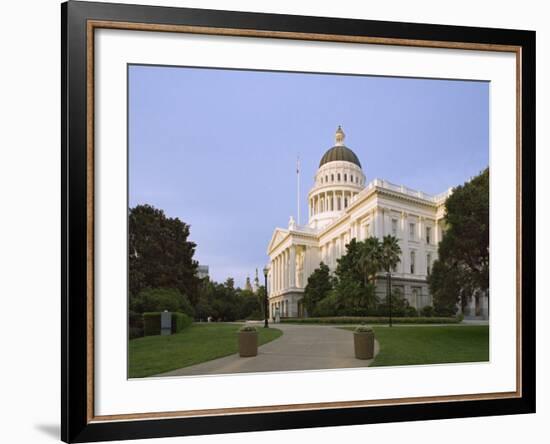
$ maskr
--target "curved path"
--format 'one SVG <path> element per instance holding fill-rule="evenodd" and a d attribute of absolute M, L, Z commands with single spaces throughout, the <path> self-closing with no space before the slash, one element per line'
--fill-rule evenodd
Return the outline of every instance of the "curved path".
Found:
<path fill-rule="evenodd" d="M 278 371 L 348 368 L 365 367 L 371 364 L 372 360 L 359 360 L 354 357 L 353 332 L 332 326 L 315 325 L 269 324 L 273 327 L 283 331 L 283 336 L 258 348 L 258 356 L 247 358 L 241 358 L 236 354 L 195 365 L 160 374 L 155 376 L 176 376 Z M 379 344 L 375 341 L 375 357 L 379 350 Z"/>

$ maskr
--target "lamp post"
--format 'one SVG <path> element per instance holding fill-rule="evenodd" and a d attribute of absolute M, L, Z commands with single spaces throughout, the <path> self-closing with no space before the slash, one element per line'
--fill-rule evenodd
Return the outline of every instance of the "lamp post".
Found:
<path fill-rule="evenodd" d="M 268 328 L 269 327 L 268 322 L 268 315 L 269 317 L 268 308 L 268 291 L 267 280 L 268 270 L 267 266 L 263 268 L 264 276 L 265 287 L 264 308 L 264 328 Z"/>
<path fill-rule="evenodd" d="M 391 272 L 387 270 L 387 298 L 389 305 L 389 326 L 392 327 L 392 304 L 391 283 Z"/>

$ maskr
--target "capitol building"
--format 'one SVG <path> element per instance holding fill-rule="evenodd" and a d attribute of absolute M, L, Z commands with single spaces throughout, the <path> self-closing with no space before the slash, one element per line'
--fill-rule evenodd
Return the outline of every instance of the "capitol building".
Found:
<path fill-rule="evenodd" d="M 358 157 L 345 143 L 345 134 L 339 126 L 335 136 L 335 144 L 321 158 L 308 199 L 308 221 L 306 225 L 300 225 L 291 217 L 287 228 L 275 228 L 267 250 L 269 261 L 268 272 L 270 313 L 274 314 L 277 309 L 282 317 L 300 317 L 305 315 L 301 301 L 308 278 L 321 262 L 327 264 L 333 273 L 336 269 L 337 261 L 346 251 L 346 245 L 353 237 L 360 241 L 372 236 L 380 238 L 389 234 L 398 238 L 402 253 L 399 264 L 392 276 L 392 288 L 399 288 L 411 306 L 420 309 L 432 303 L 427 281 L 433 262 L 437 259 L 437 246 L 442 237 L 446 199 L 452 190 L 434 196 L 380 179 L 367 180 Z M 385 280 L 382 275 L 376 285 L 377 294 L 382 301 L 385 297 Z"/>

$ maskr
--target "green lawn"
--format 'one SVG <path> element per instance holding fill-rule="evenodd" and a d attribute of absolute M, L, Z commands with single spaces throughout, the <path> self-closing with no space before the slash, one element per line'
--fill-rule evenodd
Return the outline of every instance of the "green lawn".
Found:
<path fill-rule="evenodd" d="M 380 345 L 380 351 L 371 366 L 385 366 L 469 362 L 481 362 L 489 360 L 489 326 L 429 326 L 409 327 L 395 326 L 391 327 L 374 327 L 375 335 Z"/>
<path fill-rule="evenodd" d="M 237 335 L 240 325 L 220 323 L 196 323 L 179 333 L 168 336 L 151 336 L 129 340 L 129 365 L 128 374 L 129 378 L 136 378 L 149 376 L 196 364 L 236 353 L 238 350 Z M 259 327 L 259 345 L 264 344 L 281 336 L 282 332 L 277 329 Z"/>

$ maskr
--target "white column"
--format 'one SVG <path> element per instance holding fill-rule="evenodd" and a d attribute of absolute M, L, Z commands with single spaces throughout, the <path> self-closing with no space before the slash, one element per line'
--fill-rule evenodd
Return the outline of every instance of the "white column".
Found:
<path fill-rule="evenodd" d="M 282 274 L 282 266 L 281 268 L 282 263 L 281 258 L 281 256 L 280 253 L 277 257 L 277 292 L 280 293 L 282 286 L 282 278 L 281 280 Z"/>
<path fill-rule="evenodd" d="M 283 284 L 284 280 L 284 255 L 282 251 L 279 257 L 279 292 L 281 292 L 283 290 L 284 286 Z"/>
<path fill-rule="evenodd" d="M 292 288 L 296 287 L 296 248 L 293 244 L 290 248 L 289 253 L 289 287 Z"/>
<path fill-rule="evenodd" d="M 283 274 L 284 278 L 283 283 L 283 290 L 286 290 L 288 287 L 288 254 L 286 249 L 283 253 Z"/>
<path fill-rule="evenodd" d="M 274 293 L 277 293 L 278 291 L 278 256 L 274 258 L 273 263 L 274 266 L 273 271 L 273 279 Z"/>

